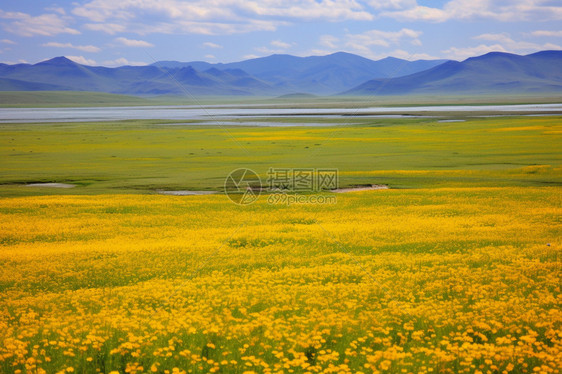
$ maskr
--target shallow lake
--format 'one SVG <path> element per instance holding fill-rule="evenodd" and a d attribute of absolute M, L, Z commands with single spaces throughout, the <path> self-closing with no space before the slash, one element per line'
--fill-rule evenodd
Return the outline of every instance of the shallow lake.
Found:
<path fill-rule="evenodd" d="M 557 112 L 562 115 L 562 104 L 527 104 L 525 105 L 480 105 L 476 106 L 464 105 L 389 107 L 343 108 L 274 108 L 259 108 L 200 106 L 156 106 L 134 107 L 100 107 L 78 108 L 0 108 L 0 123 L 85 122 L 126 120 L 133 119 L 190 120 L 203 120 L 219 122 L 229 118 L 273 117 L 294 116 L 378 116 L 393 113 L 393 117 L 406 117 L 410 118 L 414 115 L 422 115 L 426 112 L 487 112 L 524 113 Z"/>

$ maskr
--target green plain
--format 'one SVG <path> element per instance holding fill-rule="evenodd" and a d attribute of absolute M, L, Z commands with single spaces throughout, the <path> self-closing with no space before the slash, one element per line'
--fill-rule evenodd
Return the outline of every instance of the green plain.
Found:
<path fill-rule="evenodd" d="M 157 190 L 221 190 L 226 176 L 235 168 L 249 168 L 256 171 L 265 181 L 269 167 L 302 168 L 338 168 L 341 186 L 368 184 L 386 184 L 393 188 L 492 186 L 545 186 L 562 184 L 561 154 L 562 134 L 562 116 L 512 116 L 484 118 L 464 118 L 464 122 L 441 122 L 433 118 L 394 119 L 384 118 L 376 119 L 359 117 L 327 120 L 318 118 L 247 119 L 252 122 L 323 122 L 327 126 L 313 127 L 299 126 L 281 127 L 221 126 L 211 123 L 207 126 L 178 124 L 168 121 L 140 120 L 109 122 L 40 124 L 0 124 L 0 130 L 0 195 L 5 196 L 47 194 L 152 193 Z M 77 184 L 74 189 L 38 188 L 23 186 L 34 182 L 60 182 Z"/>
<path fill-rule="evenodd" d="M 501 94 L 473 95 L 438 95 L 378 96 L 324 96 L 286 97 L 226 96 L 181 96 L 165 95 L 144 97 L 96 92 L 74 91 L 0 91 L 0 108 L 64 107 L 131 106 L 176 105 L 228 105 L 261 106 L 266 105 L 271 108 L 280 107 L 332 108 L 336 107 L 345 108 L 388 106 L 453 105 L 525 104 L 542 103 L 560 103 L 561 99 L 559 95 L 542 93 L 532 94 L 513 94 L 507 95 Z"/>

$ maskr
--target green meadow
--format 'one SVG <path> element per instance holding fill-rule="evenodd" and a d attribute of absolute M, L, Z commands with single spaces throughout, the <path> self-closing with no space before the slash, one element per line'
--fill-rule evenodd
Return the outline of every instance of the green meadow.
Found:
<path fill-rule="evenodd" d="M 235 125 L 154 120 L 66 123 L 0 123 L 0 335 L 0 373 L 107 373 L 111 374 L 264 373 L 560 373 L 560 263 L 562 159 L 562 116 L 529 116 L 477 117 L 487 114 L 485 107 L 480 113 L 426 113 L 426 118 L 321 117 L 243 118 Z M 204 196 L 162 196 L 158 190 L 222 190 L 225 177 L 236 168 L 251 168 L 266 182 L 268 168 L 338 168 L 341 187 L 383 183 L 388 189 L 337 194 L 326 192 L 318 195 L 338 198 L 331 203 L 285 204 L 261 196 L 253 205 L 235 205 L 223 194 Z M 27 184 L 49 182 L 73 184 L 74 188 L 31 187 Z"/>
<path fill-rule="evenodd" d="M 348 108 L 382 106 L 458 105 L 522 104 L 541 103 L 560 103 L 560 97 L 556 94 L 539 93 L 535 94 L 515 94 L 506 95 L 502 94 L 472 95 L 439 95 L 377 96 L 348 96 L 288 95 L 277 97 L 235 96 L 209 96 L 191 97 L 168 95 L 143 97 L 99 92 L 73 91 L 0 91 L 0 108 L 68 107 L 127 106 L 190 105 L 242 105 L 246 106 L 259 105 L 286 107 L 329 108 Z"/>
<path fill-rule="evenodd" d="M 356 117 L 339 119 L 295 118 L 248 120 L 252 122 L 324 122 L 325 126 L 258 127 L 218 125 L 210 121 L 208 126 L 179 124 L 168 121 L 138 120 L 111 122 L 36 124 L 0 124 L 0 157 L 3 163 L 0 172 L 0 193 L 5 196 L 36 194 L 83 194 L 149 192 L 157 190 L 220 190 L 228 173 L 234 169 L 244 167 L 255 171 L 264 179 L 269 167 L 308 168 L 339 168 L 340 186 L 371 184 L 386 184 L 392 188 L 423 188 L 470 186 L 549 186 L 562 184 L 561 160 L 562 122 L 560 116 L 527 116 L 517 117 L 464 118 L 461 122 L 444 122 L 431 118 L 393 119 L 383 118 L 377 119 Z M 36 182 L 58 182 L 76 184 L 74 189 L 33 188 L 22 185 Z"/>

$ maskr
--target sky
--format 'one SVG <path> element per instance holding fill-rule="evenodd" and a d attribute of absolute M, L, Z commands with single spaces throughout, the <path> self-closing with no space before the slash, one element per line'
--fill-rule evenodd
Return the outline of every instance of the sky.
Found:
<path fill-rule="evenodd" d="M 375 60 L 390 56 L 411 60 L 444 58 L 460 60 L 494 51 L 527 54 L 546 49 L 562 49 L 562 0 L 78 0 L 72 1 L 50 0 L 0 0 L 0 63 L 35 63 L 58 56 L 65 56 L 82 64 L 107 66 L 142 65 L 164 60 L 188 61 L 231 62 L 277 54 L 289 54 L 299 56 L 324 55 L 340 51 L 352 53 Z"/>

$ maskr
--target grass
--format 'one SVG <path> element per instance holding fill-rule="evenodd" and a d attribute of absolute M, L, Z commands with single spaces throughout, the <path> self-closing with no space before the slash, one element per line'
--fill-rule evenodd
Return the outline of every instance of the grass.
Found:
<path fill-rule="evenodd" d="M 20 197 L 0 200 L 0 237 L 4 246 L 0 256 L 3 271 L 0 276 L 0 371 L 106 373 L 174 372 L 308 372 L 371 373 L 375 372 L 440 373 L 503 371 L 522 373 L 540 371 L 556 373 L 560 366 L 560 286 L 562 203 L 558 187 L 486 187 L 371 191 L 337 196 L 337 205 L 270 205 L 264 198 L 249 206 L 236 206 L 224 196 L 177 197 L 141 195 L 59 196 Z"/>
<path fill-rule="evenodd" d="M 382 106 L 398 106 L 447 105 L 475 105 L 508 104 L 560 103 L 560 96 L 556 94 L 550 94 L 539 93 L 535 94 L 487 95 L 429 95 L 417 96 L 413 95 L 403 96 L 350 96 L 302 97 L 297 100 L 293 97 L 217 96 L 210 96 L 190 97 L 170 95 L 144 97 L 96 92 L 72 91 L 0 91 L 0 108 L 59 107 L 129 106 L 146 105 L 236 105 L 253 106 L 257 104 L 261 107 L 265 106 L 270 108 L 283 107 L 328 108 L 338 107 L 347 108 Z"/>
<path fill-rule="evenodd" d="M 67 91 L 34 91 L 30 92 L 24 91 L 0 91 L 0 108 L 51 107 L 85 107 L 108 106 L 126 106 L 151 105 L 151 101 L 148 99 L 134 96 L 93 92 Z"/>
<path fill-rule="evenodd" d="M 380 183 L 396 188 L 465 186 L 485 186 L 558 185 L 562 182 L 560 145 L 562 140 L 561 118 L 556 116 L 540 117 L 467 118 L 465 122 L 440 123 L 435 119 L 378 119 L 352 118 L 354 125 L 343 126 L 278 128 L 272 127 L 237 127 L 157 125 L 166 121 L 127 121 L 111 123 L 29 124 L 0 124 L 0 157 L 3 161 L 0 177 L 0 194 L 6 196 L 43 193 L 89 194 L 106 193 L 152 192 L 158 189 L 220 190 L 228 173 L 236 168 L 245 167 L 255 170 L 266 181 L 268 167 L 327 167 L 339 169 L 341 185 Z M 75 183 L 79 187 L 63 191 L 43 188 L 21 187 L 29 182 L 60 182 Z M 299 120 L 318 122 L 318 117 Z"/>
<path fill-rule="evenodd" d="M 179 126 L 167 121 L 137 121 L 49 124 L 0 124 L 0 373 L 286 373 L 560 373 L 562 345 L 561 314 L 562 214 L 561 116 L 514 117 L 464 118 L 465 122 L 440 122 L 436 119 L 382 119 L 362 118 L 321 120 L 330 123 L 320 127 L 257 127 Z M 271 204 L 265 195 L 246 207 L 234 204 L 225 195 L 167 196 L 153 194 L 158 189 L 220 190 L 227 173 L 242 166 L 256 170 L 265 181 L 268 167 L 339 168 L 340 185 L 388 184 L 392 189 L 344 194 L 321 193 L 338 200 L 335 204 Z M 73 189 L 24 187 L 29 182 L 76 183 Z M 264 118 L 259 121 L 320 122 L 319 118 Z"/>

